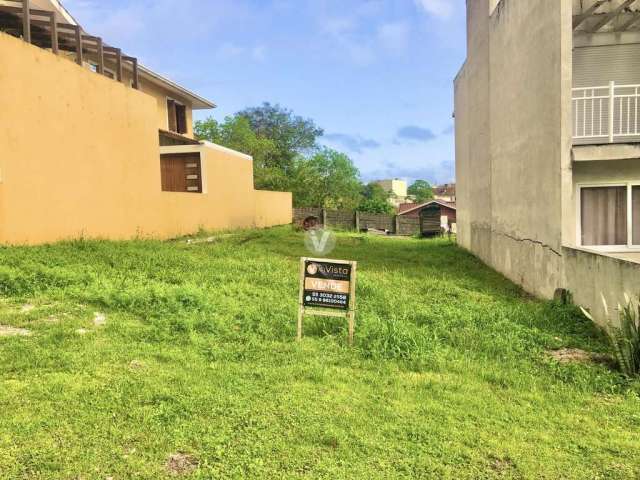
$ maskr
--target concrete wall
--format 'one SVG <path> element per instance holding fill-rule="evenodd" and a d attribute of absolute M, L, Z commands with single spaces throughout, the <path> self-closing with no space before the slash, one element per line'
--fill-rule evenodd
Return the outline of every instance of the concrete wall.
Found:
<path fill-rule="evenodd" d="M 458 189 L 457 202 L 457 226 L 460 243 L 496 269 L 534 294 L 548 297 L 563 283 L 561 253 L 563 226 L 562 206 L 566 173 L 570 175 L 571 132 L 566 127 L 571 125 L 571 2 L 567 0 L 541 0 L 534 2 L 502 0 L 489 17 L 489 0 L 468 1 L 468 55 L 466 63 L 456 80 L 456 160 Z"/>
<path fill-rule="evenodd" d="M 288 192 L 282 192 L 264 191 L 256 190 L 254 197 L 255 219 L 255 226 L 260 228 L 275 225 L 282 225 L 292 223 L 293 216 L 292 201 L 292 194 Z"/>
<path fill-rule="evenodd" d="M 147 80 L 141 79 L 140 82 L 140 90 L 145 93 L 151 96 L 156 100 L 157 108 L 157 124 L 159 129 L 168 130 L 168 120 L 167 99 L 170 98 L 175 100 L 184 105 L 186 108 L 187 132 L 183 135 L 193 138 L 193 115 L 192 104 L 187 100 L 168 90 L 154 84 Z"/>
<path fill-rule="evenodd" d="M 467 60 L 456 80 L 455 92 L 456 172 L 459 243 L 469 249 L 487 263 L 492 265 L 491 244 L 491 172 L 490 149 L 490 103 L 489 34 L 489 5 L 488 0 L 467 1 Z"/>
<path fill-rule="evenodd" d="M 87 70 L 64 58 L 0 33 L 0 189 L 0 243 L 39 243 L 83 236 L 123 239 L 138 236 L 168 237 L 195 232 L 198 228 L 221 229 L 272 225 L 291 222 L 290 194 L 272 194 L 273 209 L 262 208 L 257 219 L 256 199 L 265 197 L 253 190 L 252 158 L 220 147 L 201 145 L 206 194 L 161 192 L 160 149 L 158 145 L 158 103 L 153 97 Z"/>
<path fill-rule="evenodd" d="M 261 227 L 291 223 L 292 211 L 291 193 L 281 192 L 266 192 L 253 190 L 253 161 L 249 156 L 209 143 L 204 145 L 161 147 L 161 153 L 176 153 L 199 152 L 201 156 L 203 185 L 203 193 L 160 192 L 159 207 L 158 230 L 162 236 L 178 236 L 191 233 L 201 228 L 210 230 Z M 156 190 L 160 191 L 159 184 Z"/>
<path fill-rule="evenodd" d="M 573 248 L 562 248 L 565 265 L 565 281 L 574 296 L 575 303 L 589 309 L 598 323 L 607 321 L 601 297 L 604 296 L 609 307 L 611 321 L 617 320 L 617 313 L 614 309 L 618 303 L 624 304 L 624 293 L 635 299 L 640 291 L 640 263 L 635 263 L 595 253 Z"/>
<path fill-rule="evenodd" d="M 187 133 L 182 134 L 193 139 L 193 108 L 191 102 L 175 92 L 154 83 L 140 75 L 139 78 L 139 90 L 155 99 L 157 106 L 157 129 L 168 130 L 168 118 L 167 99 L 170 98 L 186 106 Z M 123 68 L 123 84 L 131 88 L 133 77 L 132 73 L 127 68 Z M 90 70 L 90 63 L 97 64 L 97 55 L 92 53 L 85 54 L 85 68 Z M 109 59 L 105 60 L 105 68 L 115 74 L 116 67 L 114 62 Z M 71 52 L 63 52 L 61 53 L 75 63 L 75 53 Z"/>

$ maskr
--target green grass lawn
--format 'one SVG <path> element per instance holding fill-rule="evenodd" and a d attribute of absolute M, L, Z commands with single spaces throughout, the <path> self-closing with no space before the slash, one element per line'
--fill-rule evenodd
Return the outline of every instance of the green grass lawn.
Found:
<path fill-rule="evenodd" d="M 558 364 L 544 352 L 566 346 L 607 353 L 607 345 L 597 331 L 572 308 L 536 301 L 447 240 L 387 239 L 340 233 L 334 258 L 358 260 L 358 309 L 355 347 L 347 346 L 345 321 L 333 318 L 308 319 L 303 342 L 295 343 L 299 257 L 306 255 L 302 235 L 285 228 L 231 234 L 211 243 L 139 241 L 125 242 L 77 241 L 50 246 L 0 249 L 0 325 L 29 329 L 33 335 L 0 338 L 0 479 L 171 479 L 168 457 L 180 453 L 199 467 L 181 478 L 472 479 L 493 478 L 640 479 L 640 385 L 599 364 Z M 106 315 L 105 325 L 93 324 L 97 312 Z"/>

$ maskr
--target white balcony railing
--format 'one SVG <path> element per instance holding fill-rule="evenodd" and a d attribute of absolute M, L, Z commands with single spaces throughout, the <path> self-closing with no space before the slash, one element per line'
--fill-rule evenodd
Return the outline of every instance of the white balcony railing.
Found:
<path fill-rule="evenodd" d="M 573 139 L 578 140 L 589 140 L 612 143 L 618 141 L 629 140 L 629 137 L 640 137 L 640 100 L 640 85 L 619 85 L 612 82 L 605 86 L 578 88 L 573 88 Z"/>

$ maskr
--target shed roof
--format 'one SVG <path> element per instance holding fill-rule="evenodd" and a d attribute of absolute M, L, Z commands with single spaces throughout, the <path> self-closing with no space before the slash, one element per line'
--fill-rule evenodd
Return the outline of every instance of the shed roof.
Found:
<path fill-rule="evenodd" d="M 456 204 L 452 202 L 448 202 L 440 200 L 434 200 L 436 199 L 420 204 L 416 204 L 416 206 L 399 212 L 398 215 L 404 215 L 414 211 L 419 210 L 433 204 L 437 204 L 451 209 L 456 210 Z"/>

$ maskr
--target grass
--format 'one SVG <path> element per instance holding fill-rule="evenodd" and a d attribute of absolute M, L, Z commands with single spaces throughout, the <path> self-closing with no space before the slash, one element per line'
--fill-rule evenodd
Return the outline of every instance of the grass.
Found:
<path fill-rule="evenodd" d="M 338 319 L 316 318 L 306 321 L 304 341 L 295 343 L 299 257 L 306 255 L 301 235 L 287 228 L 242 232 L 207 243 L 74 241 L 45 247 L 0 248 L 0 324 L 29 329 L 32 336 L 0 338 L 0 479 L 170 479 L 167 462 L 171 454 L 184 453 L 198 468 L 182 477 L 209 479 L 244 478 L 408 479 L 423 478 L 480 479 L 502 478 L 625 479 L 640 477 L 640 385 L 599 364 L 556 364 L 544 352 L 566 346 L 607 353 L 606 340 L 572 308 L 537 301 L 446 240 L 388 239 L 341 233 L 332 257 L 359 260 L 358 309 L 355 348 L 346 345 L 346 323 Z M 95 312 L 106 314 L 106 325 L 94 326 Z"/>

